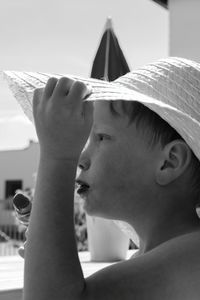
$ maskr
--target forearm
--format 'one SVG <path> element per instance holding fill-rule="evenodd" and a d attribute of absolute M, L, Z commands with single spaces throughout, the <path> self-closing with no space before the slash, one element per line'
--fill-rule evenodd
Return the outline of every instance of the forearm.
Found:
<path fill-rule="evenodd" d="M 76 171 L 77 161 L 64 160 L 58 161 L 49 160 L 41 156 L 38 172 L 35 194 L 31 216 L 25 261 L 25 283 L 24 300 L 64 299 L 73 299 L 72 296 L 78 295 L 84 288 L 84 281 L 76 247 L 74 231 L 73 209 L 74 187 L 74 182 Z"/>

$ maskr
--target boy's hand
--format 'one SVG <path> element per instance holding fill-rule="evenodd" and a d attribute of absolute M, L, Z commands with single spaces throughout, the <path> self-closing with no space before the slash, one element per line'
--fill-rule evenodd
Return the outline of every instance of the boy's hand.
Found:
<path fill-rule="evenodd" d="M 24 260 L 25 256 L 25 252 L 26 246 L 27 241 L 26 241 L 25 241 L 23 245 L 24 246 L 22 246 L 18 249 L 18 253 Z M 26 239 L 27 240 L 28 232 L 28 227 L 26 231 L 25 230 L 25 235 Z"/>
<path fill-rule="evenodd" d="M 91 128 L 92 120 L 92 103 L 86 101 L 82 102 L 90 93 L 86 85 L 78 81 L 63 77 L 59 80 L 55 78 L 50 78 L 47 83 L 45 89 L 36 89 L 34 93 L 33 102 L 33 112 L 36 129 L 40 145 L 41 154 L 44 154 L 46 158 L 57 159 L 78 159 L 79 155 L 87 140 Z"/>

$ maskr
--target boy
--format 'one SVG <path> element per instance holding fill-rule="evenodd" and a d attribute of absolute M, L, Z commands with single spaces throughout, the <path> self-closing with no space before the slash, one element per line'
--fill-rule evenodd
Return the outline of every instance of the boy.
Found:
<path fill-rule="evenodd" d="M 200 222 L 195 210 L 199 198 L 200 150 L 199 146 L 200 122 L 200 65 L 190 61 L 176 58 L 169 58 L 128 74 L 113 83 L 99 83 L 91 81 L 92 91 L 82 82 L 67 78 L 52 78 L 48 80 L 45 89 L 37 89 L 34 94 L 33 109 L 35 124 L 40 144 L 40 160 L 35 195 L 31 217 L 25 259 L 24 300 L 67 299 L 73 300 L 106 299 L 161 300 L 170 299 L 186 299 L 195 300 L 200 298 Z M 98 272 L 88 278 L 84 279 L 77 253 L 73 226 L 73 204 L 74 182 L 77 164 L 81 170 L 77 181 L 80 186 L 78 192 L 85 201 L 85 209 L 88 214 L 125 221 L 134 227 L 140 238 L 140 249 L 137 257 L 114 265 Z M 90 100 L 94 100 L 93 123 L 91 119 L 91 104 Z"/>

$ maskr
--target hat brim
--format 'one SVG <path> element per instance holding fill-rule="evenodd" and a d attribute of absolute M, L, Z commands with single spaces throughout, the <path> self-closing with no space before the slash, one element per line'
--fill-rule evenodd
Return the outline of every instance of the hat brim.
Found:
<path fill-rule="evenodd" d="M 34 90 L 37 88 L 43 88 L 47 82 L 49 78 L 53 77 L 60 78 L 64 76 L 81 81 L 90 86 L 92 93 L 87 99 L 87 101 L 96 101 L 101 100 L 108 101 L 110 100 L 115 101 L 119 100 L 130 101 L 136 101 L 141 103 L 156 113 L 176 130 L 185 140 L 200 161 L 200 141 L 199 137 L 200 129 L 200 123 L 187 114 L 181 111 L 176 108 L 161 101 L 139 92 L 128 88 L 122 84 L 119 80 L 112 82 L 89 78 L 87 79 L 76 76 L 60 74 L 52 74 L 36 72 L 25 72 L 5 71 L 4 75 L 12 92 L 28 118 L 33 122 L 32 102 Z"/>

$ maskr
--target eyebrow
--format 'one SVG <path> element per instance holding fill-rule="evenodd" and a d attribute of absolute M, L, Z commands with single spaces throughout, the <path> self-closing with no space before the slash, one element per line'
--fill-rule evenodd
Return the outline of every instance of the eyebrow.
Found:
<path fill-rule="evenodd" d="M 113 134 L 116 129 L 113 123 L 111 121 L 111 124 L 106 124 L 102 123 L 100 124 L 96 124 L 93 122 L 92 130 L 96 132 L 101 131 L 106 131 L 111 134 Z"/>

